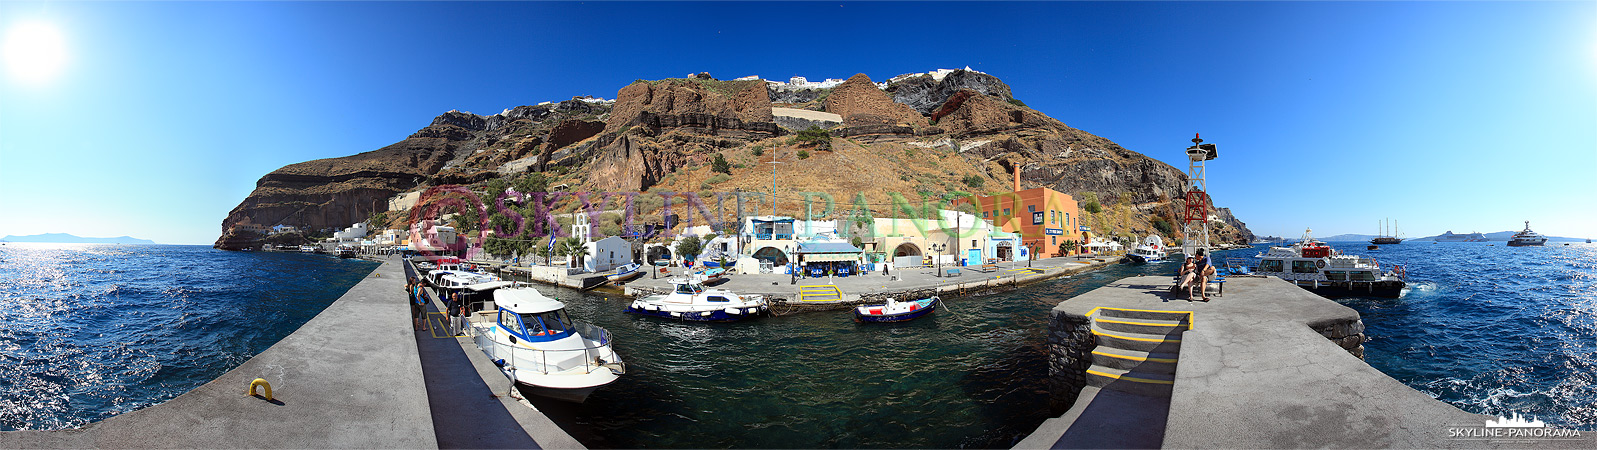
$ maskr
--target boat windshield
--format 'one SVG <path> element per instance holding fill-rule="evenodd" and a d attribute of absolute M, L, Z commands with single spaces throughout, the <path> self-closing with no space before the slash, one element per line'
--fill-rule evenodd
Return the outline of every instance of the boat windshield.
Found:
<path fill-rule="evenodd" d="M 534 336 L 563 333 L 571 329 L 571 322 L 565 311 L 562 309 L 549 312 L 520 314 L 529 336 Z"/>
<path fill-rule="evenodd" d="M 683 294 L 697 294 L 701 293 L 705 290 L 701 285 L 690 283 L 677 285 L 675 292 Z"/>

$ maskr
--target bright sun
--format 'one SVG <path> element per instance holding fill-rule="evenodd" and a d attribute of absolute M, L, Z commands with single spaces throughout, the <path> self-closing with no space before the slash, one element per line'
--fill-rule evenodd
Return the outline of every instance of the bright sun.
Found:
<path fill-rule="evenodd" d="M 17 23 L 5 33 L 3 43 L 3 54 L 6 70 L 15 78 L 21 81 L 32 83 L 46 82 L 53 79 L 66 63 L 66 46 L 61 34 L 50 24 L 35 22 Z"/>

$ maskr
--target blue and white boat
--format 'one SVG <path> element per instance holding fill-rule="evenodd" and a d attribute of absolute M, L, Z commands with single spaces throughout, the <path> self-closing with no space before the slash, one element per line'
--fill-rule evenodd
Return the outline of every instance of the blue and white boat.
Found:
<path fill-rule="evenodd" d="M 883 305 L 866 305 L 857 307 L 854 312 L 854 318 L 856 322 L 867 323 L 880 323 L 909 321 L 926 315 L 935 310 L 940 303 L 940 297 L 934 296 L 928 298 L 905 302 L 899 302 L 891 298 Z"/>
<path fill-rule="evenodd" d="M 745 320 L 765 314 L 768 310 L 768 305 L 763 296 L 752 295 L 744 296 L 722 289 L 706 288 L 701 277 L 686 278 L 682 277 L 675 277 L 668 280 L 673 287 L 672 292 L 662 295 L 653 295 L 636 300 L 625 309 L 627 313 L 689 321 L 704 321 L 725 322 Z"/>
<path fill-rule="evenodd" d="M 1156 235 L 1149 235 L 1132 250 L 1126 257 L 1132 264 L 1142 264 L 1161 261 L 1165 259 L 1165 254 L 1166 248 L 1160 236 Z"/>
<path fill-rule="evenodd" d="M 637 263 L 630 263 L 617 268 L 614 273 L 606 276 L 607 280 L 612 282 L 623 281 L 638 277 L 642 275 L 641 265 Z"/>
<path fill-rule="evenodd" d="M 529 286 L 494 290 L 495 309 L 474 315 L 473 330 L 476 344 L 505 374 L 517 383 L 531 387 L 530 392 L 543 396 L 580 403 L 597 388 L 615 381 L 625 373 L 625 364 L 613 349 L 611 334 L 603 328 L 572 320 L 568 317 L 563 303 L 545 296 Z"/>

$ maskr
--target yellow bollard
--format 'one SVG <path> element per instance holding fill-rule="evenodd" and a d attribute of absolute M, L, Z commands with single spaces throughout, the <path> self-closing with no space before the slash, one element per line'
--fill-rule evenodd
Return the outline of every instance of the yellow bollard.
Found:
<path fill-rule="evenodd" d="M 261 378 L 257 378 L 250 383 L 249 390 L 246 394 L 252 396 L 256 395 L 256 387 L 259 386 L 263 389 L 263 398 L 268 401 L 273 401 L 272 390 L 270 384 L 265 380 Z"/>

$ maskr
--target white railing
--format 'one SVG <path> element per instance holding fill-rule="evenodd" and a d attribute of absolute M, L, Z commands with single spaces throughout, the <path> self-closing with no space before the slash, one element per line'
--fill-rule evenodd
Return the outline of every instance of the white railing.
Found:
<path fill-rule="evenodd" d="M 563 372 L 581 367 L 584 374 L 591 373 L 597 370 L 610 370 L 606 365 L 618 363 L 618 361 L 604 361 L 601 365 L 600 358 L 607 354 L 613 355 L 614 351 L 609 351 L 611 338 L 609 332 L 603 328 L 584 323 L 574 323 L 575 331 L 580 334 L 584 342 L 584 347 L 580 349 L 550 350 L 531 349 L 512 345 L 500 346 L 494 343 L 491 336 L 479 332 L 481 328 L 473 327 L 474 343 L 498 365 L 505 366 L 514 370 L 530 370 L 545 374 Z M 621 371 L 625 370 L 623 365 Z"/>

